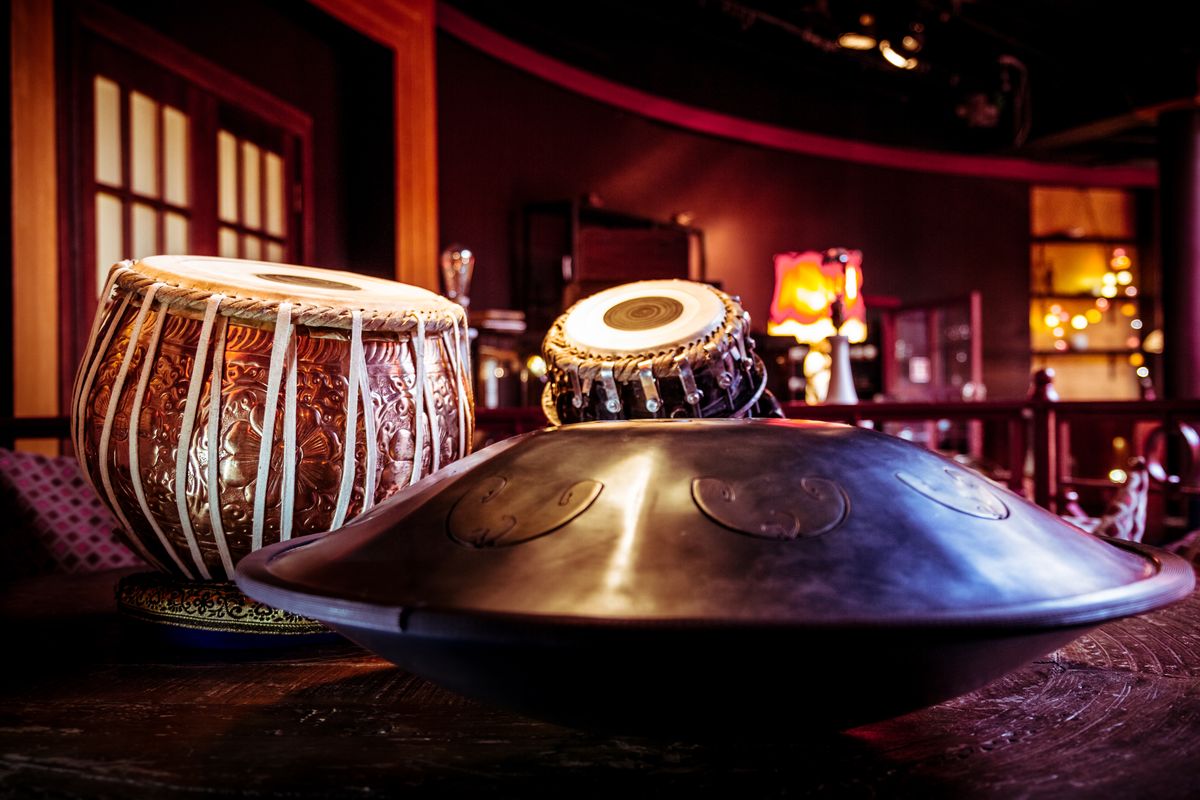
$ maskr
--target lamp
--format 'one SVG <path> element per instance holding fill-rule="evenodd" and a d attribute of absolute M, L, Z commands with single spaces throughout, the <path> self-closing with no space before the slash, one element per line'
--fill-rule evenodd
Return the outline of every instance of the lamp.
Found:
<path fill-rule="evenodd" d="M 812 346 L 827 340 L 830 350 L 829 383 L 824 402 L 852 404 L 857 402 L 849 362 L 849 343 L 866 340 L 865 305 L 860 290 L 862 282 L 861 251 L 832 248 L 823 252 L 812 251 L 777 254 L 774 259 L 775 285 L 767 328 L 770 335 L 791 335 L 800 343 Z"/>

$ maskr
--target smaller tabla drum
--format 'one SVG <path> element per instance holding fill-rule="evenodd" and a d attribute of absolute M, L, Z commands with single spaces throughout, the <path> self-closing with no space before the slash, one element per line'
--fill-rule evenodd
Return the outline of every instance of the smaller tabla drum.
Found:
<path fill-rule="evenodd" d="M 132 545 L 148 562 L 187 580 L 230 579 L 240 558 L 267 543 L 334 528 L 469 451 L 473 409 L 465 313 L 460 306 L 421 288 L 346 272 L 242 260 L 186 256 L 159 256 L 116 264 L 110 272 L 76 381 L 72 411 L 72 442 L 88 479 L 119 519 Z"/>
<path fill-rule="evenodd" d="M 542 348 L 550 377 L 543 395 L 543 410 L 553 425 L 593 420 L 690 417 L 695 418 L 783 417 L 778 404 L 766 388 L 767 374 L 750 335 L 750 318 L 737 299 L 706 284 L 681 280 L 646 280 L 613 287 L 581 300 L 559 317 L 546 335 Z"/>

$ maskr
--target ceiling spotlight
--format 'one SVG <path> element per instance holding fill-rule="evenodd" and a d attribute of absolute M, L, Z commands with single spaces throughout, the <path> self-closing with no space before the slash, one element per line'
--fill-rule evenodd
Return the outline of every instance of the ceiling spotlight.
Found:
<path fill-rule="evenodd" d="M 845 32 L 838 39 L 838 44 L 845 49 L 864 51 L 874 49 L 878 43 L 874 33 L 874 18 L 871 14 L 865 13 L 859 16 L 856 26 Z"/>
<path fill-rule="evenodd" d="M 893 48 L 888 40 L 881 40 L 879 43 L 879 49 L 885 60 L 897 68 L 901 69 L 910 70 L 914 69 L 919 64 L 916 58 L 907 58 Z"/>
<path fill-rule="evenodd" d="M 876 45 L 876 39 L 868 34 L 857 32 L 847 32 L 838 37 L 838 44 L 842 47 L 846 49 L 865 51 L 873 49 Z"/>

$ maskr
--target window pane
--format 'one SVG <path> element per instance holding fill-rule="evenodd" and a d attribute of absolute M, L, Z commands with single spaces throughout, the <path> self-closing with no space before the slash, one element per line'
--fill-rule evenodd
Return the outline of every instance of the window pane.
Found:
<path fill-rule="evenodd" d="M 136 192 L 153 197 L 158 197 L 158 104 L 148 97 L 137 92 L 130 93 L 131 136 L 131 188 Z"/>
<path fill-rule="evenodd" d="M 247 141 L 241 141 L 242 173 L 243 221 L 245 227 L 258 228 L 262 225 L 261 216 L 260 149 L 252 143 Z"/>
<path fill-rule="evenodd" d="M 239 218 L 237 191 L 237 145 L 236 138 L 226 131 L 218 131 L 218 172 L 219 218 L 224 221 L 237 222 Z"/>
<path fill-rule="evenodd" d="M 264 176 L 266 196 L 266 229 L 268 233 L 277 236 L 284 236 L 286 232 L 284 226 L 284 195 L 283 162 L 281 157 L 273 153 L 266 152 L 264 162 Z"/>
<path fill-rule="evenodd" d="M 170 254 L 187 254 L 190 250 L 188 239 L 188 219 L 183 215 L 173 212 L 166 212 L 164 221 L 165 251 Z"/>
<path fill-rule="evenodd" d="M 266 260 L 279 263 L 284 261 L 284 249 L 282 245 L 272 241 L 268 241 L 265 246 Z"/>
<path fill-rule="evenodd" d="M 248 259 L 258 259 L 262 257 L 261 248 L 261 242 L 259 238 L 254 236 L 247 235 L 243 237 L 243 247 L 244 257 Z"/>
<path fill-rule="evenodd" d="M 219 256 L 229 258 L 238 258 L 238 238 L 237 234 L 233 229 L 222 227 L 219 231 Z"/>
<path fill-rule="evenodd" d="M 120 92 L 118 85 L 106 78 L 97 75 L 94 79 L 94 127 L 95 149 L 95 181 L 122 187 Z"/>
<path fill-rule="evenodd" d="M 96 193 L 96 250 L 97 292 L 102 288 L 110 267 L 115 263 L 125 258 L 122 227 L 122 217 L 123 203 L 118 197 L 104 193 Z"/>
<path fill-rule="evenodd" d="M 134 203 L 132 220 L 133 258 L 141 258 L 157 254 L 158 248 L 158 217 L 156 211 L 153 207 L 139 203 Z"/>
<path fill-rule="evenodd" d="M 189 206 L 188 189 L 188 162 L 189 120 L 187 115 L 170 106 L 163 106 L 164 196 L 167 202 L 184 207 Z"/>

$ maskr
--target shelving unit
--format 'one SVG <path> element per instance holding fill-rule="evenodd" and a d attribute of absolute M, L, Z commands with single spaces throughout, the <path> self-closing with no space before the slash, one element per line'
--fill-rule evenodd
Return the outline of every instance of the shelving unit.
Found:
<path fill-rule="evenodd" d="M 1150 383 L 1151 361 L 1144 344 L 1156 318 L 1156 300 L 1147 289 L 1153 268 L 1138 228 L 1138 197 L 1132 192 L 1119 189 L 1032 187 L 1031 194 L 1030 279 L 1030 320 L 1032 367 L 1054 367 L 1057 386 L 1064 400 L 1137 399 Z"/>

